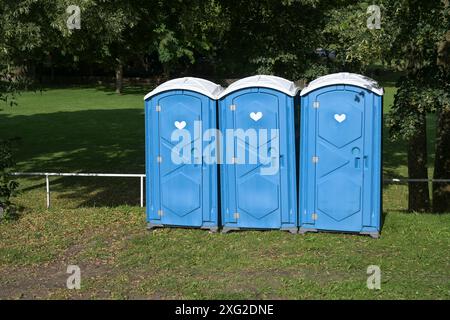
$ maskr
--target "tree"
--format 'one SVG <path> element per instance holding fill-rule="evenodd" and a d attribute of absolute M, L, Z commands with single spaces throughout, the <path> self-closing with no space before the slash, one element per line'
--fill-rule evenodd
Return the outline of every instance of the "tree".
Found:
<path fill-rule="evenodd" d="M 447 31 L 438 45 L 438 54 L 437 63 L 440 69 L 441 75 L 442 92 L 439 96 L 439 103 L 440 107 L 437 113 L 437 120 L 436 141 L 435 158 L 434 179 L 450 179 L 450 9 L 449 0 L 444 1 L 443 25 L 446 26 Z M 446 182 L 435 182 L 433 185 L 433 212 L 450 212 L 450 183 Z"/>
<path fill-rule="evenodd" d="M 368 1 L 355 1 L 341 0 L 335 2 L 334 6 L 325 12 L 327 22 L 323 31 L 321 47 L 336 54 L 336 67 L 341 71 L 347 71 L 361 73 L 365 73 L 370 65 L 382 62 L 386 46 L 389 42 L 390 37 L 389 30 L 391 30 L 390 21 L 383 19 L 381 22 L 380 29 L 367 27 L 368 20 L 372 23 L 376 21 L 370 20 L 370 11 L 368 12 L 369 7 L 374 2 Z M 383 1 L 380 5 L 383 9 Z"/>
<path fill-rule="evenodd" d="M 285 0 L 253 1 L 221 0 L 227 26 L 227 31 L 224 35 L 221 48 L 218 53 L 218 62 L 224 68 L 222 72 L 230 76 L 241 76 L 254 73 L 273 74 L 293 79 L 303 78 L 312 66 L 316 67 L 319 59 L 315 52 L 321 38 L 320 31 L 324 23 L 323 11 L 327 10 L 327 6 L 333 6 L 333 2 L 324 0 Z"/>
<path fill-rule="evenodd" d="M 15 105 L 15 96 L 26 82 L 25 75 L 29 66 L 43 63 L 56 48 L 60 49 L 62 39 L 61 25 L 66 21 L 61 19 L 65 10 L 63 3 L 49 0 L 36 1 L 26 0 L 18 1 L 6 0 L 0 2 L 0 101 L 7 103 L 11 106 Z M 15 214 L 14 205 L 10 200 L 19 185 L 11 177 L 9 173 L 14 165 L 13 152 L 14 136 L 0 138 L 0 214 L 10 217 Z"/>
<path fill-rule="evenodd" d="M 392 139 L 397 140 L 403 139 L 407 141 L 408 165 L 408 177 L 411 179 L 427 179 L 428 175 L 427 168 L 427 148 L 426 117 L 428 113 L 432 111 L 432 107 L 435 102 L 435 96 L 433 90 L 417 80 L 430 78 L 416 73 L 403 77 L 397 82 L 398 90 L 394 99 L 394 104 L 390 112 L 389 119 L 389 123 Z M 411 181 L 409 185 L 408 207 L 410 211 L 424 212 L 430 210 L 430 199 L 428 186 L 428 182 L 423 182 Z"/>
<path fill-rule="evenodd" d="M 98 65 L 109 71 L 113 71 L 116 76 L 116 90 L 121 93 L 123 81 L 124 66 L 131 60 L 141 57 L 144 51 L 148 49 L 154 26 L 151 9 L 157 5 L 157 1 L 150 1 L 74 0 L 63 0 L 59 1 L 47 0 L 34 1 L 26 0 L 18 1 L 5 1 L 0 4 L 4 13 L 3 20 L 9 23 L 15 23 L 15 29 L 10 30 L 9 39 L 19 40 L 21 48 L 12 41 L 8 42 L 16 48 L 14 63 L 19 66 L 28 66 L 34 69 L 47 62 L 52 69 L 57 60 L 63 68 L 76 70 L 83 64 Z M 67 9 L 74 6 L 79 7 L 81 20 L 80 29 L 69 28 L 68 21 L 71 14 Z"/>
<path fill-rule="evenodd" d="M 12 141 L 14 140 L 9 139 L 5 140 L 0 138 L 0 221 L 5 218 L 7 219 L 15 217 L 16 213 L 15 206 L 11 201 L 11 197 L 15 194 L 15 192 L 18 187 L 18 183 L 12 179 L 10 173 L 10 169 L 14 166 L 14 162 L 12 150 Z"/>
<path fill-rule="evenodd" d="M 437 123 L 436 130 L 436 143 L 435 154 L 434 173 L 433 178 L 437 180 L 442 179 L 450 179 L 450 84 L 449 73 L 447 70 L 444 75 L 446 79 L 441 93 L 438 98 L 438 105 L 440 108 L 436 111 L 437 115 L 436 119 Z M 441 212 L 450 212 L 450 183 L 448 182 L 438 181 L 433 183 L 433 211 L 438 213 Z"/>
<path fill-rule="evenodd" d="M 15 207 L 10 199 L 14 194 L 18 186 L 18 183 L 12 179 L 9 173 L 10 169 L 14 166 L 14 162 L 12 148 L 13 139 L 0 137 L 0 221 L 4 218 L 10 218 L 15 216 Z M 5 67 L 4 63 L 0 62 L 0 101 L 6 104 L 7 103 L 11 106 L 15 105 L 14 95 L 17 91 L 16 82 L 15 84 L 7 66 Z M 5 55 L 0 54 L 0 61 L 4 62 Z M 0 42 L 2 38 L 2 31 L 0 26 Z"/>
<path fill-rule="evenodd" d="M 66 55 L 70 55 L 77 59 L 78 63 L 97 64 L 114 71 L 116 79 L 116 92 L 121 93 L 123 85 L 123 78 L 126 66 L 136 61 L 142 61 L 147 57 L 155 54 L 163 66 L 166 76 L 184 64 L 193 64 L 198 56 L 214 55 L 215 46 L 220 42 L 220 37 L 223 32 L 220 6 L 215 0 L 203 1 L 199 0 L 191 1 L 134 1 L 90 0 L 88 1 L 78 1 L 81 11 L 81 30 L 63 31 L 64 40 L 61 47 Z"/>
<path fill-rule="evenodd" d="M 440 0 L 414 1 L 390 0 L 386 2 L 386 14 L 393 28 L 389 57 L 390 61 L 400 67 L 407 74 L 398 83 L 399 90 L 395 98 L 393 107 L 390 113 L 390 126 L 393 137 L 400 136 L 407 140 L 408 160 L 408 172 L 409 178 L 420 179 L 428 179 L 427 165 L 426 132 L 426 114 L 435 111 L 439 96 L 442 92 L 442 79 L 436 65 L 437 57 L 437 43 L 442 40 L 446 26 L 441 22 L 445 20 L 444 3 Z M 410 182 L 409 187 L 409 211 L 430 211 L 430 201 L 428 183 Z"/>
<path fill-rule="evenodd" d="M 128 61 L 138 57 L 142 54 L 146 37 L 151 36 L 152 19 L 145 19 L 150 16 L 147 8 L 156 4 L 155 2 L 133 1 L 116 1 L 108 0 L 100 1 L 91 0 L 87 1 L 68 1 L 65 5 L 74 4 L 79 5 L 81 22 L 80 29 L 69 30 L 67 26 L 61 25 L 62 39 L 59 50 L 64 54 L 72 57 L 78 64 L 85 62 L 90 65 L 95 64 L 101 65 L 105 68 L 114 71 L 115 77 L 115 88 L 117 93 L 122 93 L 123 85 L 124 67 Z M 59 23 L 63 20 L 59 19 Z"/>
<path fill-rule="evenodd" d="M 10 40 L 15 28 L 13 23 L 5 13 L 4 7 L 0 5 L 0 102 L 13 106 L 15 103 L 14 96 L 18 89 L 16 77 L 14 73 L 14 65 L 11 58 L 14 53 L 16 46 L 20 47 L 24 43 L 20 43 L 20 38 L 13 46 Z M 13 204 L 10 199 L 19 185 L 10 177 L 9 172 L 10 168 L 15 164 L 12 155 L 12 143 L 13 139 L 6 137 L 0 137 L 0 220 L 14 216 L 15 212 Z"/>
<path fill-rule="evenodd" d="M 395 97 L 394 105 L 389 113 L 388 122 L 392 139 L 406 139 L 408 159 L 408 177 L 412 179 L 428 179 L 427 160 L 427 114 L 435 111 L 438 115 L 437 160 L 435 175 L 441 177 L 448 172 L 448 138 L 446 134 L 447 123 L 446 112 L 448 104 L 443 103 L 448 82 L 444 73 L 439 71 L 436 65 L 437 53 L 437 43 L 442 40 L 444 34 L 448 29 L 448 1 L 434 0 L 427 1 L 411 0 L 381 0 L 377 2 L 381 10 L 381 29 L 368 29 L 366 25 L 367 16 L 366 11 L 371 2 L 346 0 L 339 0 L 325 13 L 328 21 L 324 30 L 322 47 L 335 51 L 339 69 L 364 73 L 369 64 L 381 62 L 402 72 L 404 76 L 397 83 L 398 91 Z M 410 182 L 409 187 L 409 201 L 408 210 L 413 211 L 429 211 L 431 207 L 428 183 Z M 436 202 L 441 204 L 449 198 L 445 191 L 448 185 L 442 184 L 434 184 Z"/>
<path fill-rule="evenodd" d="M 216 60 L 217 49 L 222 45 L 223 38 L 229 23 L 223 13 L 223 4 L 217 0 L 192 0 L 190 1 L 159 1 L 157 7 L 152 10 L 154 18 L 157 24 L 153 31 L 155 35 L 151 44 L 157 51 L 159 61 L 163 67 L 165 77 L 169 77 L 172 72 L 183 69 L 195 63 L 200 64 L 204 64 Z"/>

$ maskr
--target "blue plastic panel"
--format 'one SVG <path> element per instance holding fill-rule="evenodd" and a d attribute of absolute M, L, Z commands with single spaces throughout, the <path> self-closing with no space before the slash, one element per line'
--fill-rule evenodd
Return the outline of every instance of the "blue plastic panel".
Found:
<path fill-rule="evenodd" d="M 192 138 L 191 146 L 193 151 L 198 145 L 198 139 L 194 139 L 194 121 L 202 121 L 202 131 L 216 127 L 216 101 L 197 93 L 183 90 L 175 90 L 162 93 L 152 97 L 145 102 L 146 146 L 146 179 L 147 219 L 151 224 L 210 228 L 218 226 L 218 194 L 217 166 L 204 163 L 203 158 L 197 161 L 192 158 L 190 163 L 175 164 L 171 158 L 172 149 L 178 142 L 171 141 L 172 131 L 177 130 L 176 123 L 183 123 L 183 128 L 189 132 Z M 201 142 L 200 146 L 205 147 L 206 142 Z"/>
<path fill-rule="evenodd" d="M 302 97 L 301 108 L 300 186 L 299 190 L 300 226 L 304 229 L 310 229 L 367 233 L 380 231 L 381 203 L 381 151 L 382 97 L 362 88 L 348 85 L 336 85 L 315 90 Z"/>
<path fill-rule="evenodd" d="M 253 154 L 260 154 L 260 148 L 265 147 L 269 152 L 265 154 L 279 154 L 278 159 L 272 160 L 278 162 L 278 169 L 271 174 L 263 174 L 261 169 L 270 166 L 275 167 L 258 158 L 258 162 L 251 164 L 247 162 L 235 164 L 225 163 L 221 166 L 221 213 L 222 225 L 226 228 L 290 229 L 297 229 L 296 178 L 295 150 L 294 111 L 294 98 L 275 90 L 260 88 L 247 88 L 230 94 L 219 101 L 220 115 L 219 126 L 221 131 L 225 134 L 226 130 L 242 130 L 255 129 L 258 133 L 260 129 L 266 129 L 269 137 L 267 143 L 259 143 L 255 146 L 250 146 L 248 142 L 238 138 L 234 139 L 236 153 L 238 144 L 244 146 L 247 160 Z M 277 136 L 274 140 L 270 134 L 272 128 L 278 131 Z"/>

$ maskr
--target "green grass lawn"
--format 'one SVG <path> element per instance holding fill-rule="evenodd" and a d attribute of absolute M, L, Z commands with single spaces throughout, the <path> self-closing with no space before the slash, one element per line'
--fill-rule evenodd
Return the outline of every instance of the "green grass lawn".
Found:
<path fill-rule="evenodd" d="M 450 215 L 423 215 L 403 213 L 407 203 L 407 188 L 402 185 L 384 185 L 383 197 L 385 221 L 381 240 L 360 236 L 337 234 L 311 234 L 300 236 L 277 231 L 265 232 L 251 231 L 227 234 L 210 234 L 203 230 L 163 229 L 150 233 L 145 230 L 144 210 L 139 207 L 139 180 L 129 178 L 51 178 L 52 209 L 45 209 L 45 187 L 43 178 L 20 178 L 21 194 L 13 200 L 22 208 L 19 220 L 0 224 L 0 298 L 240 298 L 244 299 L 279 298 L 307 299 L 312 298 L 450 298 Z M 119 97 L 107 88 L 74 87 L 23 93 L 18 99 L 19 106 L 12 108 L 5 106 L 0 113 L 0 137 L 20 136 L 21 140 L 17 146 L 17 171 L 144 173 L 144 135 L 143 96 L 149 89 L 129 88 Z M 406 177 L 406 157 L 404 144 L 390 142 L 385 129 L 384 140 L 384 174 L 388 177 Z M 79 264 L 82 272 L 82 288 L 79 292 L 65 289 L 67 264 Z M 380 265 L 382 272 L 382 289 L 377 291 L 368 290 L 366 286 L 368 265 Z M 392 86 L 386 86 L 385 113 L 389 110 L 395 90 Z M 430 118 L 430 138 L 434 129 Z"/>
<path fill-rule="evenodd" d="M 113 208 L 95 208 L 36 210 L 14 223 L 0 225 L 2 240 L 0 244 L 0 298 L 191 298 L 195 299 L 214 298 L 258 299 L 265 298 L 312 299 L 338 298 L 401 299 L 450 299 L 450 268 L 449 259 L 450 215 L 426 215 L 389 213 L 386 217 L 382 238 L 377 240 L 361 236 L 338 234 L 309 234 L 302 236 L 279 231 L 249 231 L 226 234 L 211 234 L 203 230 L 175 229 L 159 229 L 151 233 L 146 231 L 143 210 L 125 206 Z M 68 264 L 80 265 L 82 279 L 80 291 L 65 290 L 66 270 Z M 366 286 L 368 265 L 379 265 L 382 273 L 381 290 L 368 290 Z"/>
<path fill-rule="evenodd" d="M 0 113 L 0 136 L 20 136 L 17 148 L 18 171 L 27 172 L 89 172 L 112 173 L 145 173 L 143 96 L 146 90 L 141 88 L 132 90 L 128 89 L 124 95 L 118 96 L 105 88 L 70 88 L 68 89 L 49 89 L 42 92 L 27 92 L 18 97 L 19 106 L 11 108 L 5 106 Z M 137 179 L 83 178 L 51 178 L 52 199 L 54 207 L 74 208 L 85 205 L 94 206 L 129 204 L 139 204 L 139 183 Z M 27 194 L 25 201 L 43 205 L 43 178 L 19 179 L 22 188 Z"/>

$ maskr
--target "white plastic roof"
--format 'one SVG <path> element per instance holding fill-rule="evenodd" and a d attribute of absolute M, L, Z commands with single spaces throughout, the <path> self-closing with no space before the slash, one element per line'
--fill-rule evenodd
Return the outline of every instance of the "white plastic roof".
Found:
<path fill-rule="evenodd" d="M 157 87 L 152 91 L 145 95 L 144 100 L 146 100 L 151 97 L 160 93 L 171 90 L 188 90 L 200 93 L 213 99 L 217 99 L 217 96 L 224 90 L 221 86 L 214 83 L 210 81 L 204 79 L 192 77 L 185 77 L 183 78 L 179 78 L 167 81 Z"/>
<path fill-rule="evenodd" d="M 383 95 L 384 91 L 375 80 L 358 74 L 342 72 L 328 75 L 321 77 L 313 81 L 306 87 L 301 91 L 301 96 L 305 95 L 310 92 L 319 88 L 332 85 L 346 84 L 361 87 L 369 90 L 373 92 L 378 95 Z"/>
<path fill-rule="evenodd" d="M 291 96 L 295 96 L 299 90 L 299 89 L 294 83 L 283 78 L 274 76 L 266 75 L 257 75 L 241 79 L 233 83 L 218 96 L 219 99 L 231 93 L 242 89 L 254 87 L 261 87 L 278 90 L 286 94 Z"/>

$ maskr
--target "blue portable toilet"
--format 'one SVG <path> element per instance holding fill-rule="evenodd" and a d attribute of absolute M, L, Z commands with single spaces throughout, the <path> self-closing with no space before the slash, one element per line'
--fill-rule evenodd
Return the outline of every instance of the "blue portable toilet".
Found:
<path fill-rule="evenodd" d="M 256 229 L 279 229 L 298 232 L 297 210 L 294 112 L 296 97 L 299 90 L 293 82 L 274 76 L 258 75 L 236 81 L 219 95 L 219 127 L 223 135 L 223 162 L 220 169 L 222 232 L 247 228 Z"/>
<path fill-rule="evenodd" d="M 383 90 L 374 80 L 360 75 L 348 73 L 337 73 L 318 78 L 301 91 L 301 129 L 299 207 L 300 233 L 318 230 L 352 232 L 369 235 L 375 238 L 379 237 L 381 218 L 381 184 L 382 102 Z"/>
<path fill-rule="evenodd" d="M 203 149 L 206 143 L 202 138 L 205 130 L 216 129 L 217 102 L 216 97 L 222 91 L 222 87 L 204 79 L 186 77 L 165 82 L 156 88 L 145 96 L 146 160 L 146 197 L 147 201 L 146 210 L 149 229 L 165 226 L 197 227 L 216 231 L 218 227 L 218 192 L 217 165 L 206 164 L 203 158 Z"/>

